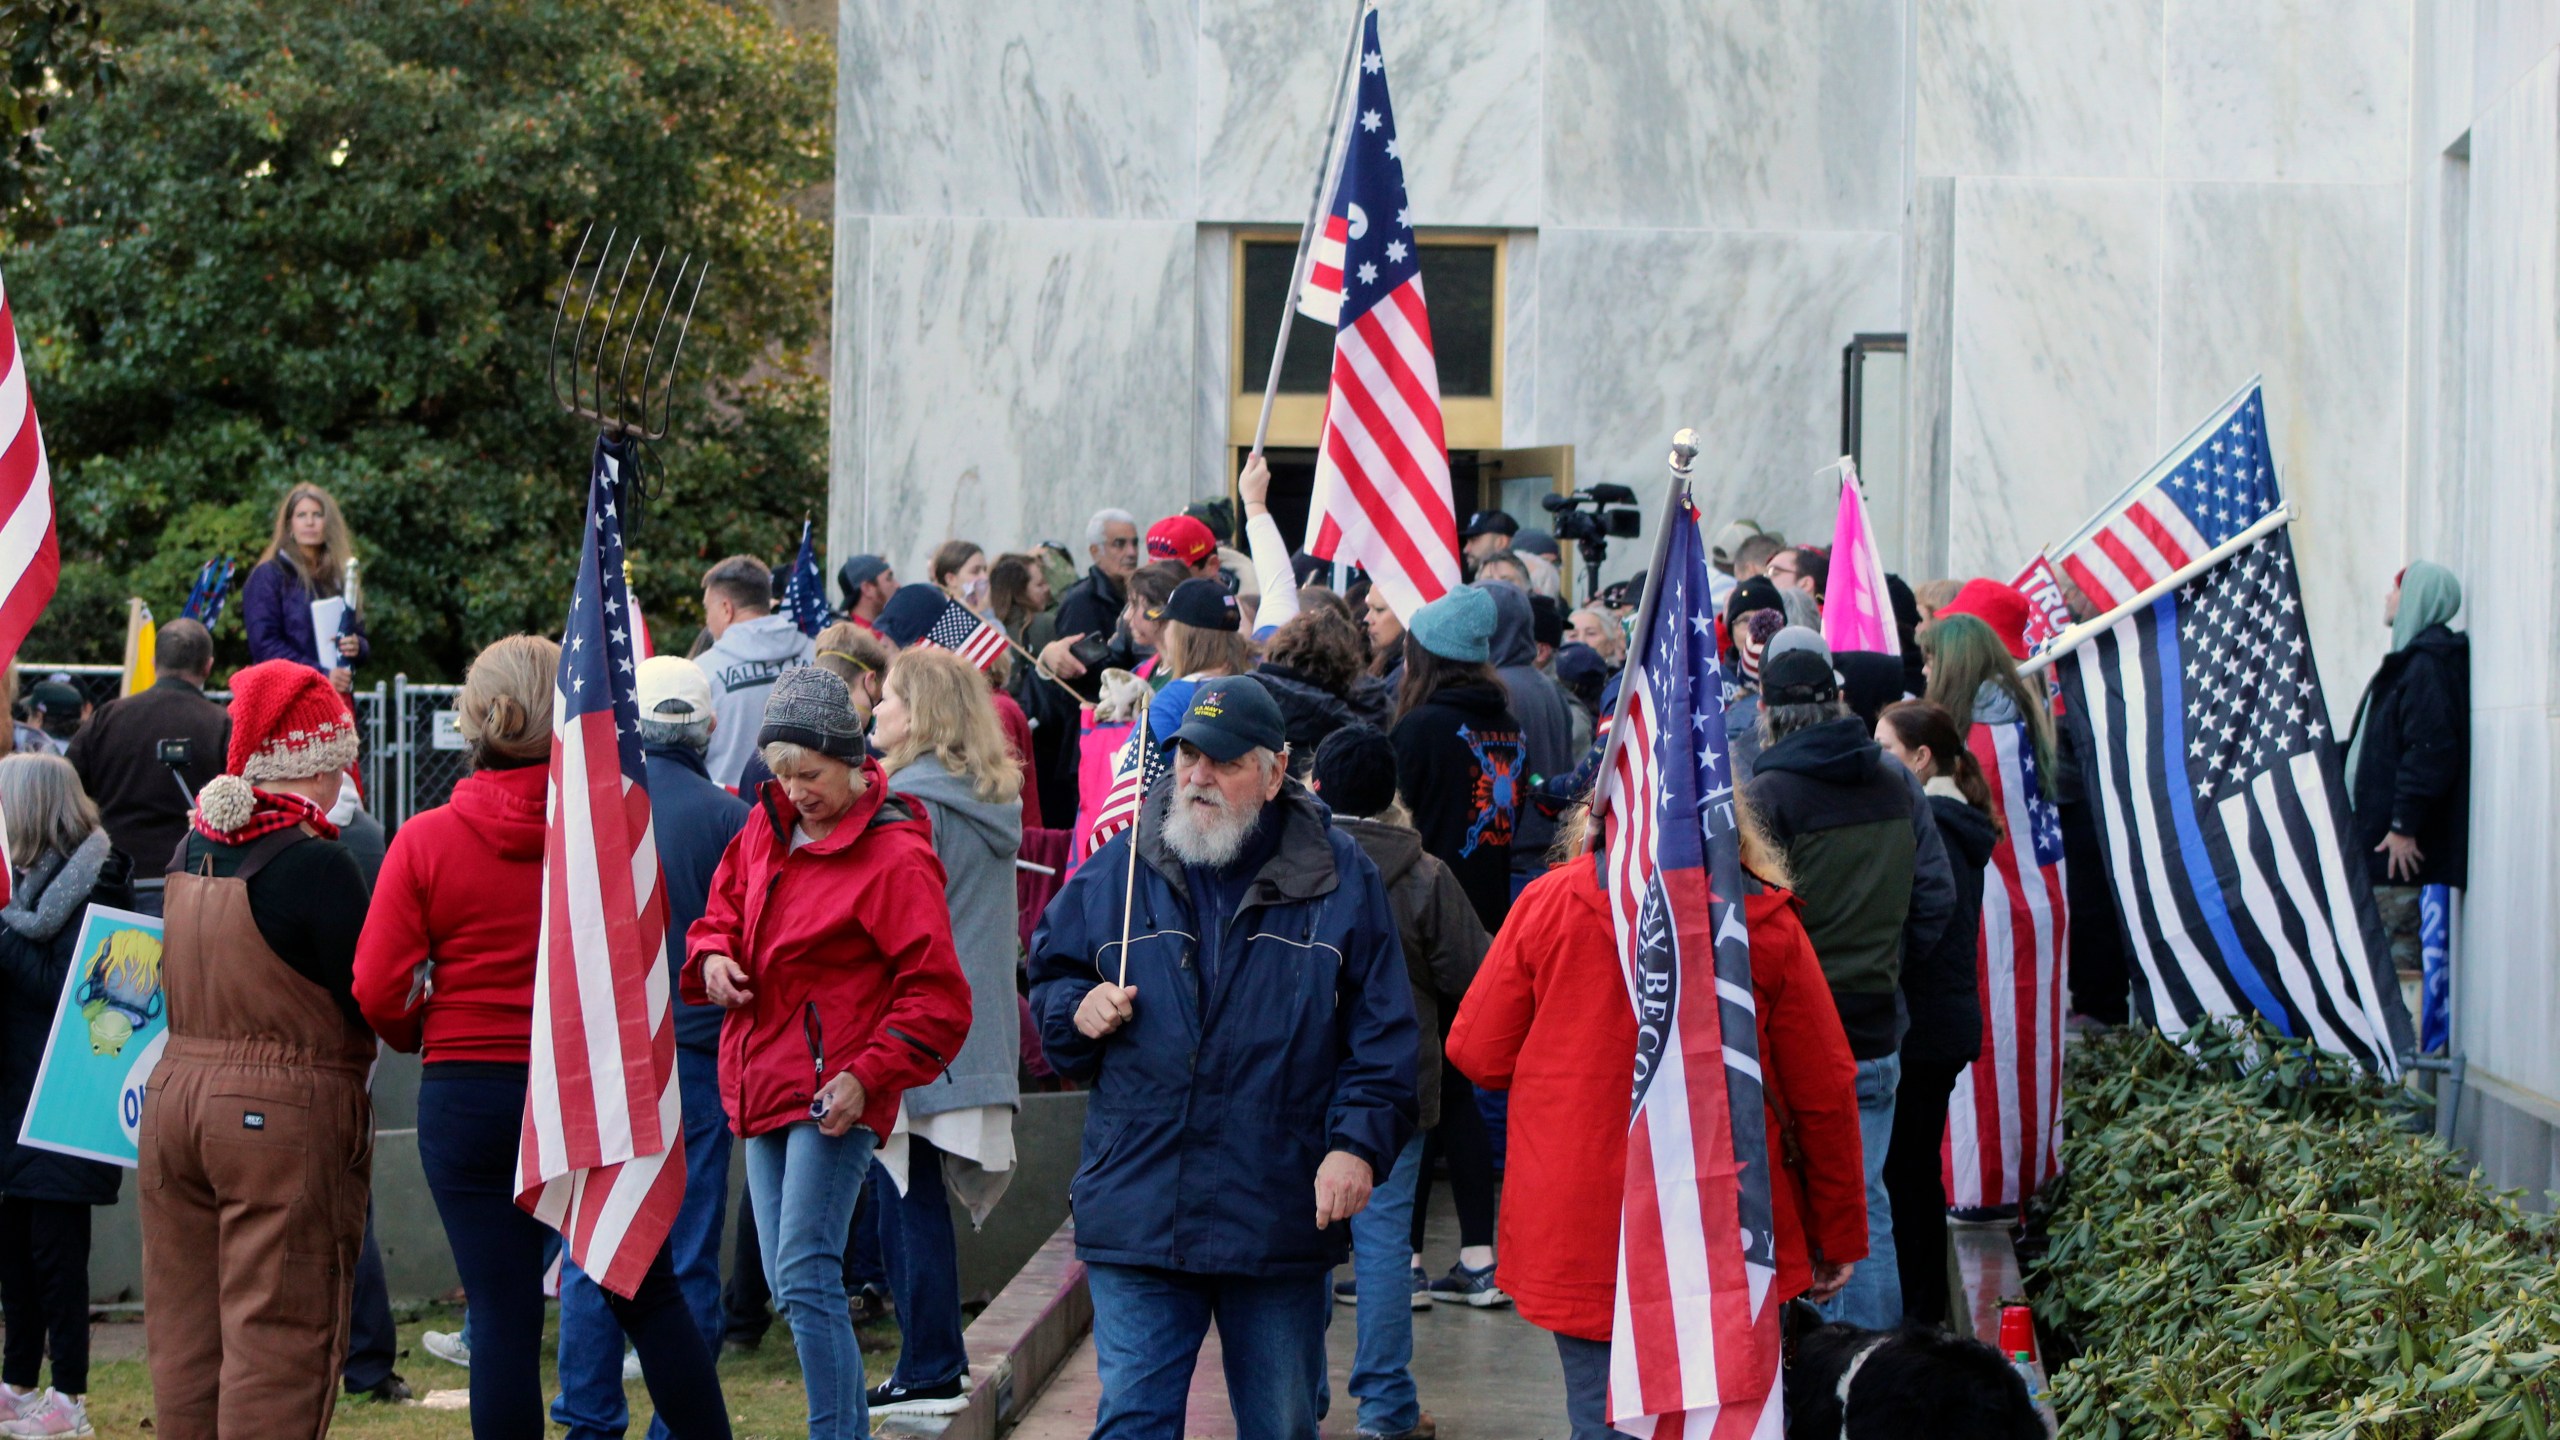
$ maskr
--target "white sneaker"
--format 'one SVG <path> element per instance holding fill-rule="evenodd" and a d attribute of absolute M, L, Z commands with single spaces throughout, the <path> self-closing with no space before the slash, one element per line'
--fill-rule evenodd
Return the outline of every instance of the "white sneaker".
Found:
<path fill-rule="evenodd" d="M 89 1437 L 95 1434 L 82 1403 L 48 1388 L 40 1397 L 16 1397 L 19 1410 L 18 1418 L 0 1424 L 0 1435 L 15 1440 L 52 1440 L 56 1437 Z"/>
<path fill-rule="evenodd" d="M 4 1384 L 0 1384 L 0 1423 L 7 1423 L 20 1418 L 42 1402 L 45 1390 L 37 1389 L 21 1393 Z"/>
<path fill-rule="evenodd" d="M 421 1346 L 431 1355 L 450 1364 L 467 1369 L 471 1362 L 470 1350 L 461 1332 L 445 1332 L 429 1330 L 422 1333 Z"/>
<path fill-rule="evenodd" d="M 643 1379 L 642 1365 L 635 1350 L 627 1350 L 622 1366 L 622 1377 L 625 1382 L 633 1382 Z"/>

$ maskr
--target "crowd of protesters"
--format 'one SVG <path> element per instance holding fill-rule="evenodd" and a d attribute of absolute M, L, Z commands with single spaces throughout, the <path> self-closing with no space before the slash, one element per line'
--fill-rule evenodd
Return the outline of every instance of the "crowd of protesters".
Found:
<path fill-rule="evenodd" d="M 515 1203 L 533 1031 L 557 644 L 509 635 L 474 659 L 454 706 L 472 773 L 388 841 L 351 793 L 350 670 L 368 655 L 346 518 L 317 486 L 294 486 L 242 597 L 249 659 L 213 701 L 214 637 L 192 620 L 160 629 L 155 685 L 90 712 L 53 696 L 0 767 L 12 896 L 0 911 L 1 1437 L 86 1435 L 89 1215 L 119 1192 L 113 1167 L 14 1145 L 83 909 L 98 903 L 164 916 L 169 1042 L 141 1118 L 141 1210 L 158 1436 L 322 1435 L 340 1390 L 401 1399 L 368 1204 L 376 1044 L 421 1055 L 417 1147 L 468 1302 L 467 1326 L 428 1345 L 467 1367 L 475 1437 L 621 1434 L 626 1378 L 645 1382 L 660 1437 L 729 1435 L 716 1357 L 781 1315 L 798 1353 L 813 1438 L 866 1437 L 877 1414 L 956 1412 L 972 1392 L 952 1205 L 983 1221 L 1014 1180 L 1014 1117 L 1026 1084 L 1089 1090 L 1082 1158 L 1069 1194 L 1092 1297 L 1103 1437 L 1180 1437 L 1199 1347 L 1215 1321 L 1240 1435 L 1307 1440 L 1331 1407 L 1324 1338 L 1332 1305 L 1353 1307 L 1356 1433 L 1402 1440 L 1436 1433 L 1411 1367 L 1415 1315 L 1441 1305 L 1516 1310 L 1555 1336 L 1575 1440 L 1614 1435 L 1605 1416 L 1634 1029 L 1586 806 L 1627 668 L 1642 577 L 1576 605 L 1554 538 L 1482 511 L 1461 530 L 1465 583 L 1409 613 L 1282 545 L 1255 461 L 1232 508 L 1090 517 L 1082 568 L 1058 545 L 1003 553 L 954 537 L 909 584 L 878 554 L 839 565 L 832 623 L 812 628 L 763 560 L 731 555 L 706 569 L 694 653 L 642 662 L 635 681 L 668 931 L 687 1186 L 672 1230 L 627 1299 L 560 1259 L 559 1393 L 547 1412 L 538 1369 L 555 1235 Z M 2026 599 L 1997 581 L 1890 583 L 1900 654 L 1832 654 L 1819 634 L 1828 555 L 1737 520 L 1711 544 L 1773 1164 L 1778 1294 L 1865 1329 L 1946 1323 L 1948 1206 L 1940 1159 L 1951 1090 L 1986 1048 L 1981 916 L 2006 829 L 1982 773 L 1978 727 L 2023 724 L 2071 849 L 2096 843 L 2044 685 L 2024 675 Z M 2453 576 L 2421 561 L 2393 588 L 2394 647 L 2363 708 L 2351 780 L 2381 886 L 2460 882 L 2466 669 Z M 2126 965 L 2102 892 L 2072 923 L 2072 1003 L 2100 1022 L 2126 1017 Z M 1138 733 L 1161 762 L 1132 828 L 1087 835 Z M 866 1384 L 860 1323 L 894 1313 L 902 1342 L 892 1375 Z M 1445 1269 L 1424 1254 L 1431 1187 L 1446 1182 L 1459 1224 Z M 983 668 L 937 640 L 964 610 L 1006 642 Z M 723 1292 L 731 1162 L 746 1167 L 736 1264 Z"/>

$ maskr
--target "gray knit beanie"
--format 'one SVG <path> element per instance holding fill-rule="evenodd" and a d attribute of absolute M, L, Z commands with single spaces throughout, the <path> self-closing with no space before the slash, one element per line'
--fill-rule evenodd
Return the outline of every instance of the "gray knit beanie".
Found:
<path fill-rule="evenodd" d="M 801 666 L 785 671 L 776 681 L 766 701 L 757 741 L 759 747 L 777 742 L 792 744 L 859 765 L 867 752 L 862 722 L 845 681 L 830 671 L 817 666 Z"/>

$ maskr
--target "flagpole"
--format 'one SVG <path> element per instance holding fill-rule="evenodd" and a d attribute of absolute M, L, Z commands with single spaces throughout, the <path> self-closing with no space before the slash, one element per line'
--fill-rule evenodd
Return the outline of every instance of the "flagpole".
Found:
<path fill-rule="evenodd" d="M 2289 503 L 2272 511 L 2258 521 L 2118 607 L 2097 618 L 2074 625 L 2059 635 L 2047 648 L 2018 665 L 2020 676 L 2035 675 L 2120 621 L 2125 616 L 2148 605 L 2251 544 L 2299 517 Z"/>
<path fill-rule="evenodd" d="M 1701 446 L 1697 431 L 1685 427 L 1675 434 L 1669 461 L 1671 481 L 1646 581 L 1645 594 L 1638 599 L 1636 626 L 1630 638 L 1627 662 L 1621 671 L 1620 690 L 1594 781 L 1589 820 L 1595 855 L 1599 852 L 1599 824 L 1606 811 L 1608 794 L 1607 778 L 1625 733 L 1624 724 L 1646 655 L 1656 606 L 1649 603 L 1660 586 L 1673 525 L 1687 522 L 1685 508 L 1691 481 L 1692 463 Z"/>
<path fill-rule="evenodd" d="M 1351 77 L 1359 58 L 1360 43 L 1372 0 L 1358 0 L 1340 72 L 1325 141 L 1325 153 L 1308 219 L 1302 229 L 1267 378 L 1250 454 L 1259 457 L 1263 452 L 1293 321 L 1307 276 L 1313 237 L 1319 229 L 1336 182 L 1346 146 L 1342 143 L 1348 104 L 1353 93 Z"/>
<path fill-rule="evenodd" d="M 1135 754 L 1141 788 L 1129 829 L 1130 843 L 1126 877 L 1124 883 L 1123 920 L 1121 929 L 1119 987 L 1127 988 L 1130 935 L 1134 909 L 1134 881 L 1141 859 L 1138 846 L 1143 824 L 1144 809 L 1148 798 L 1144 790 L 1146 747 L 1148 743 L 1148 722 L 1151 705 L 1141 704 L 1134 734 L 1137 747 Z"/>

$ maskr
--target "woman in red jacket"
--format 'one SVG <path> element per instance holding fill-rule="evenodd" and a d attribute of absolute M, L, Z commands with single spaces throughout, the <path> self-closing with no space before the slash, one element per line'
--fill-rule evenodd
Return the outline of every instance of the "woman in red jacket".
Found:
<path fill-rule="evenodd" d="M 534 971 L 541 919 L 546 798 L 559 645 L 547 638 L 518 635 L 498 641 L 474 659 L 455 707 L 474 767 L 447 803 L 404 823 L 386 852 L 355 957 L 354 995 L 368 1022 L 396 1050 L 425 1052 L 418 1102 L 418 1153 L 469 1302 L 471 1422 L 475 1440 L 538 1440 L 548 1432 L 539 1373 L 549 1228 L 515 1205 L 515 1173 L 528 1085 Z M 631 1300 L 607 1299 L 638 1354 L 656 1412 L 680 1440 L 731 1434 L 712 1356 L 686 1308 L 663 1245 Z"/>
<path fill-rule="evenodd" d="M 775 778 L 758 788 L 755 811 L 722 857 L 703 915 L 690 930 L 681 985 L 686 1000 L 727 1007 L 720 1044 L 720 1084 L 734 1131 L 745 1140 L 748 1189 L 771 1289 L 790 1321 L 805 1376 L 811 1440 L 868 1440 L 864 1369 L 843 1290 L 841 1255 L 873 1150 L 894 1128 L 903 1092 L 943 1074 L 970 1033 L 973 997 L 955 951 L 941 867 L 927 825 L 907 801 L 890 793 L 880 763 L 866 756 L 862 726 L 844 681 L 824 668 L 785 671 L 767 699 L 757 743 Z"/>
<path fill-rule="evenodd" d="M 1560 847 L 1571 858 L 1531 883 L 1516 901 L 1461 1008 L 1445 1046 L 1446 1059 L 1482 1087 L 1511 1091 L 1508 1165 L 1500 1221 L 1497 1283 L 1526 1319 L 1554 1333 L 1563 1364 L 1573 1440 L 1617 1435 L 1605 1416 L 1625 1168 L 1626 1112 L 1637 1036 L 1610 919 L 1578 815 L 1569 820 Z M 1744 863 L 1757 881 L 1746 900 L 1768 1134 L 1778 1167 L 1772 1188 L 1777 1264 L 1772 1301 L 1837 1294 L 1867 1250 L 1865 1184 L 1855 1092 L 1856 1072 L 1830 993 L 1785 882 L 1783 861 L 1745 817 Z"/>

